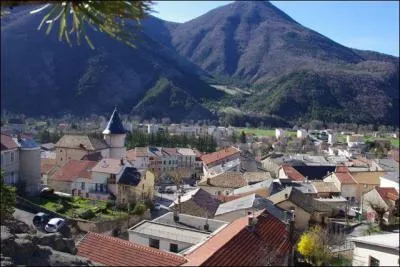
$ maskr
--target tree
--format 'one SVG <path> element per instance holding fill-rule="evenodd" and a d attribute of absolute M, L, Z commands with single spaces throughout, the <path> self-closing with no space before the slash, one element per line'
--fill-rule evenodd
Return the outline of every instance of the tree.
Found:
<path fill-rule="evenodd" d="M 132 23 L 127 22 L 126 20 L 134 20 L 138 22 L 147 14 L 151 11 L 151 1 L 147 0 L 131 1 L 84 1 L 80 0 L 60 1 L 62 0 L 50 1 L 41 0 L 37 1 L 1 1 L 1 16 L 6 16 L 8 12 L 4 9 L 24 5 L 35 5 L 44 4 L 41 7 L 31 11 L 31 15 L 47 9 L 49 11 L 43 18 L 38 28 L 39 31 L 46 22 L 47 26 L 46 34 L 49 34 L 55 24 L 59 23 L 59 31 L 58 38 L 60 42 L 64 40 L 71 46 L 71 34 L 74 33 L 78 46 L 82 37 L 93 50 L 94 46 L 86 33 L 86 26 L 90 26 L 99 31 L 105 33 L 111 37 L 128 45 L 135 48 L 134 43 L 138 26 Z"/>
<path fill-rule="evenodd" d="M 244 131 L 242 131 L 240 137 L 240 142 L 244 144 L 245 142 L 246 144 L 246 136 Z"/>
<path fill-rule="evenodd" d="M 9 186 L 5 184 L 3 179 L 4 179 L 3 171 L 2 170 L 0 175 L 1 199 L 1 211 L 0 209 L 1 215 L 1 223 L 11 218 L 14 212 L 15 202 L 16 204 L 15 192 L 15 188 L 11 186 Z"/>
<path fill-rule="evenodd" d="M 168 174 L 174 183 L 177 187 L 178 192 L 179 191 L 181 184 L 183 178 L 191 176 L 190 175 L 190 170 L 186 168 L 179 167 L 170 171 Z"/>

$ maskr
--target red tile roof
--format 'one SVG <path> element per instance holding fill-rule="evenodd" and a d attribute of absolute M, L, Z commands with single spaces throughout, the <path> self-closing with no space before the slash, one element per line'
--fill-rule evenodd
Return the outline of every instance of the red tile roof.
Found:
<path fill-rule="evenodd" d="M 215 152 L 203 155 L 201 158 L 204 164 L 206 164 L 206 165 L 220 160 L 233 155 L 238 154 L 241 152 L 237 149 L 233 147 L 229 147 Z"/>
<path fill-rule="evenodd" d="M 179 266 L 187 261 L 181 256 L 175 254 L 145 246 L 135 243 L 117 238 L 90 232 L 89 232 L 77 246 L 78 251 L 76 255 L 85 257 L 91 260 L 91 261 L 103 264 L 107 266 Z"/>
<path fill-rule="evenodd" d="M 56 160 L 54 159 L 42 158 L 41 161 L 41 172 L 42 174 L 46 174 L 50 172 L 52 170 L 56 163 Z"/>
<path fill-rule="evenodd" d="M 335 174 L 336 176 L 339 180 L 341 184 L 357 184 L 357 183 L 350 174 L 349 172 L 336 172 Z"/>
<path fill-rule="evenodd" d="M 376 187 L 376 189 L 379 194 L 382 198 L 382 199 L 386 201 L 389 200 L 396 201 L 399 197 L 399 195 L 395 188 L 391 187 L 386 188 L 382 187 Z"/>
<path fill-rule="evenodd" d="M 78 178 L 84 178 L 89 179 L 91 178 L 91 174 L 90 170 L 98 163 L 94 161 L 78 160 L 70 160 L 63 166 L 52 176 L 52 180 L 63 181 L 71 182 Z"/>
<path fill-rule="evenodd" d="M 282 166 L 283 170 L 289 179 L 296 181 L 304 181 L 305 179 L 305 177 L 295 169 L 292 166 L 284 165 Z"/>
<path fill-rule="evenodd" d="M 1 150 L 7 150 L 14 149 L 18 148 L 18 144 L 13 140 L 11 136 L 1 133 Z"/>
<path fill-rule="evenodd" d="M 283 257 L 290 249 L 291 245 L 287 238 L 286 225 L 277 219 L 266 211 L 257 216 L 258 221 L 253 231 L 248 229 L 248 217 L 246 216 L 231 223 L 195 250 L 186 256 L 188 262 L 184 265 L 193 266 L 258 266 L 263 265 L 263 259 L 270 256 L 277 251 L 277 256 L 274 263 L 277 264 L 282 263 Z"/>
<path fill-rule="evenodd" d="M 345 166 L 337 166 L 335 172 L 338 173 L 344 173 L 349 172 L 349 169 Z"/>

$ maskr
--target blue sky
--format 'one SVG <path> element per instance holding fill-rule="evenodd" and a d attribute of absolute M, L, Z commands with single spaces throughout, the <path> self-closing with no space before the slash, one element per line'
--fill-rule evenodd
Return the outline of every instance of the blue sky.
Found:
<path fill-rule="evenodd" d="M 282 10 L 298 22 L 305 26 L 314 30 L 345 46 L 366 50 L 371 50 L 393 55 L 399 56 L 399 1 L 271 1 L 274 5 Z M 231 3 L 233 1 L 156 1 L 153 10 L 158 11 L 154 15 L 165 20 L 177 22 L 184 22 L 201 15 L 214 8 Z"/>

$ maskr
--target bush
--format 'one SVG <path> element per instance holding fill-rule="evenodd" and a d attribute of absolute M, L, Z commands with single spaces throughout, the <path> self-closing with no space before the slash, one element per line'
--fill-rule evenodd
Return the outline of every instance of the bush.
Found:
<path fill-rule="evenodd" d="M 108 209 L 113 209 L 114 205 L 114 201 L 112 200 L 107 200 L 106 207 Z"/>
<path fill-rule="evenodd" d="M 88 220 L 93 218 L 94 216 L 95 218 L 95 214 L 92 210 L 88 209 L 90 210 L 85 210 L 82 212 L 78 213 L 78 216 L 83 219 Z"/>
<path fill-rule="evenodd" d="M 139 215 L 143 215 L 147 208 L 146 207 L 144 204 L 137 204 L 134 209 L 133 212 L 135 214 Z"/>
<path fill-rule="evenodd" d="M 151 209 L 153 207 L 153 203 L 151 199 L 146 199 L 145 204 L 145 206 L 149 209 Z"/>

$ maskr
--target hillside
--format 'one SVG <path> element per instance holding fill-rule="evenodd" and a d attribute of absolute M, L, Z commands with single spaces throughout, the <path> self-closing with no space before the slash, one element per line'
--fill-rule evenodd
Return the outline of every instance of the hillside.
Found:
<path fill-rule="evenodd" d="M 293 124 L 299 121 L 315 119 L 327 121 L 399 125 L 399 58 L 371 51 L 363 51 L 346 47 L 298 23 L 269 2 L 257 1 L 237 1 L 231 4 L 217 8 L 199 17 L 185 23 L 172 23 L 150 16 L 143 21 L 143 31 L 138 49 L 134 50 L 95 32 L 90 33 L 97 48 L 94 52 L 85 46 L 71 48 L 57 42 L 55 37 L 46 37 L 43 32 L 37 32 L 34 25 L 38 25 L 41 16 L 21 16 L 2 25 L 2 65 L 7 67 L 2 69 L 2 94 L 7 100 L 2 102 L 7 109 L 32 115 L 49 114 L 55 111 L 77 113 L 106 112 L 117 103 L 123 112 L 132 112 L 143 117 L 170 117 L 175 121 L 190 118 L 213 118 L 212 110 L 220 116 L 226 116 L 227 110 L 235 110 L 228 122 L 241 123 L 237 116 L 253 122 L 262 121 L 282 121 Z M 228 88 L 236 88 L 233 92 Z"/>
<path fill-rule="evenodd" d="M 2 77 L 1 84 L 2 108 L 18 113 L 24 113 L 31 116 L 69 113 L 85 115 L 93 113 L 101 114 L 110 112 L 116 104 L 125 113 L 131 112 L 146 94 L 149 89 L 155 86 L 157 81 L 161 79 L 166 79 L 172 82 L 183 92 L 181 101 L 185 102 L 187 98 L 191 100 L 195 99 L 201 108 L 201 99 L 220 98 L 223 94 L 202 81 L 196 73 L 202 71 L 169 48 L 150 38 L 144 33 L 140 34 L 140 41 L 137 49 L 133 49 L 106 36 L 90 30 L 89 35 L 97 49 L 93 51 L 85 43 L 80 46 L 74 45 L 70 47 L 64 43 L 59 43 L 56 36 L 57 28 L 47 37 L 43 31 L 36 31 L 42 16 L 27 15 L 27 10 L 18 10 L 2 22 L 1 29 L 1 62 L 2 66 L 1 73 Z M 182 108 L 179 112 L 183 113 L 186 109 Z"/>

